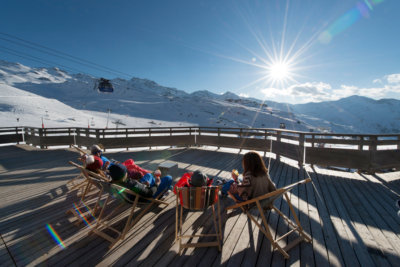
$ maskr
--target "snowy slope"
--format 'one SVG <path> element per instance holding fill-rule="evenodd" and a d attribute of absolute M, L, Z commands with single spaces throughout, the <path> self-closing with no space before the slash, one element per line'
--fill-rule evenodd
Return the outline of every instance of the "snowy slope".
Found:
<path fill-rule="evenodd" d="M 98 78 L 83 74 L 70 74 L 57 68 L 33 68 L 19 64 L 0 60 L 0 121 L 2 126 L 26 125 L 40 127 L 42 116 L 46 127 L 92 127 L 96 128 L 113 127 L 137 127 L 182 126 L 254 127 L 265 128 L 278 128 L 281 123 L 285 123 L 287 129 L 306 131 L 326 131 L 353 133 L 384 133 L 400 131 L 400 101 L 391 99 L 376 101 L 368 98 L 354 96 L 336 101 L 295 105 L 240 97 L 229 91 L 221 95 L 204 90 L 189 94 L 184 91 L 159 85 L 153 81 L 137 78 L 129 80 L 119 79 L 110 80 L 115 88 L 113 93 L 101 93 L 94 87 Z M 108 110 L 110 113 L 108 121 Z"/>

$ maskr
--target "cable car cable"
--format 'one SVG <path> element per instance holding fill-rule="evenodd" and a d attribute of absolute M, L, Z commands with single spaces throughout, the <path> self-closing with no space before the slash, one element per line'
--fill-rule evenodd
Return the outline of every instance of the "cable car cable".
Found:
<path fill-rule="evenodd" d="M 114 74 L 122 75 L 128 77 L 129 79 L 133 76 L 132 75 L 98 64 L 69 54 L 32 42 L 23 39 L 12 35 L 0 32 L 1 35 L 4 35 L 10 37 L 24 43 L 26 43 L 30 45 L 22 44 L 21 44 L 15 41 L 2 37 L 0 37 L 0 39 L 30 48 L 45 53 L 62 58 L 68 60 L 72 61 L 76 63 L 80 64 L 106 72 Z M 45 49 L 51 51 L 52 53 L 42 50 L 43 49 Z M 35 46 L 42 48 L 42 49 L 36 48 Z"/>
<path fill-rule="evenodd" d="M 30 60 L 35 61 L 39 63 L 44 64 L 50 67 L 59 66 L 65 69 L 68 69 L 72 71 L 80 73 L 82 71 L 77 69 L 76 69 L 66 66 L 59 64 L 58 63 L 46 60 L 21 52 L 8 48 L 5 47 L 0 45 L 0 49 L 7 53 L 23 58 Z"/>

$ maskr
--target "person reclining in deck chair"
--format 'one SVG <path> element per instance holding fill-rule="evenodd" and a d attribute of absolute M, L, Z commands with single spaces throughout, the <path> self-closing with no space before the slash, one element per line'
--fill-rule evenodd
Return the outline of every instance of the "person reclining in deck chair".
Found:
<path fill-rule="evenodd" d="M 141 196 L 146 197 L 151 197 L 156 198 L 160 197 L 166 193 L 172 184 L 172 178 L 169 174 L 161 178 L 160 179 L 161 173 L 158 169 L 155 172 L 156 179 L 152 173 L 148 173 L 144 176 L 142 176 L 142 173 L 138 171 L 128 171 L 127 167 L 123 164 L 113 164 L 109 166 L 108 171 L 111 177 L 113 182 L 125 187 L 137 193 Z"/>
<path fill-rule="evenodd" d="M 161 170 L 157 170 L 153 173 L 149 172 L 142 176 L 143 172 L 137 171 L 132 171 L 128 172 L 129 179 L 129 183 L 132 185 L 139 183 L 144 185 L 152 191 L 151 197 L 156 197 L 160 195 L 160 194 L 164 195 L 170 188 L 172 184 L 172 176 L 168 175 L 167 175 L 161 178 Z"/>
<path fill-rule="evenodd" d="M 265 165 L 261 157 L 257 152 L 252 151 L 245 154 L 242 159 L 243 175 L 243 182 L 239 184 L 233 182 L 229 190 L 229 191 L 234 197 L 237 202 L 242 202 L 268 193 L 276 190 L 276 186 L 272 181 L 269 175 L 268 170 Z"/>
<path fill-rule="evenodd" d="M 194 172 L 188 172 L 184 174 L 183 175 L 180 179 L 174 186 L 173 192 L 176 194 L 176 188 L 179 187 L 194 187 L 209 186 L 212 184 L 213 180 L 208 178 L 207 175 L 203 174 L 201 171 L 197 170 Z"/>
<path fill-rule="evenodd" d="M 114 160 L 110 160 L 106 157 L 103 154 L 102 146 L 100 145 L 92 145 L 90 149 L 92 155 L 99 157 L 103 162 L 102 168 L 105 172 L 107 170 L 110 165 L 114 164 L 118 164 L 119 162 Z"/>
<path fill-rule="evenodd" d="M 175 185 L 173 191 L 176 196 L 177 192 L 177 188 L 180 187 L 194 187 L 211 186 L 213 181 L 213 180 L 208 178 L 205 174 L 198 170 L 195 170 L 197 171 L 185 173 Z M 182 205 L 182 196 L 180 196 L 180 201 Z"/>
<path fill-rule="evenodd" d="M 129 159 L 125 161 L 121 164 L 125 165 L 128 171 L 128 173 L 132 172 L 138 172 L 140 173 L 142 177 L 149 173 L 151 173 L 151 171 L 146 169 L 142 168 L 136 164 L 135 163 L 133 159 Z"/>
<path fill-rule="evenodd" d="M 104 171 L 102 170 L 103 162 L 100 157 L 85 154 L 81 156 L 80 161 L 82 161 L 86 169 L 105 177 L 106 177 L 106 175 Z"/>
<path fill-rule="evenodd" d="M 136 165 L 133 159 L 128 159 L 121 163 L 119 161 L 111 160 L 111 161 L 106 157 L 103 155 L 102 146 L 100 145 L 93 145 L 90 149 L 92 155 L 99 157 L 103 162 L 102 168 L 105 172 L 108 168 L 108 167 L 114 164 L 122 164 L 127 168 L 128 174 L 128 176 L 130 172 L 139 172 L 144 176 L 149 173 L 151 173 L 151 171 L 141 168 L 140 166 Z"/>

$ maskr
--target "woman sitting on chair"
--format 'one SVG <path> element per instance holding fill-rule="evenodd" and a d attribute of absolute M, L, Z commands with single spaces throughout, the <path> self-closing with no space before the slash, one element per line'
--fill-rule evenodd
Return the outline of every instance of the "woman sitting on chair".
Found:
<path fill-rule="evenodd" d="M 261 156 L 256 152 L 252 151 L 247 153 L 243 157 L 242 161 L 243 173 L 243 180 L 241 184 L 233 183 L 229 191 L 231 195 L 235 198 L 237 202 L 245 201 L 268 193 L 277 190 L 275 185 L 270 178 L 268 171 Z"/>

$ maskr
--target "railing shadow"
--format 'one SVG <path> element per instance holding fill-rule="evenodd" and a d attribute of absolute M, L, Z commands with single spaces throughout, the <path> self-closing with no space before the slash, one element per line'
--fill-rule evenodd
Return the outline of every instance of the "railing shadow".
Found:
<path fill-rule="evenodd" d="M 301 264 L 312 265 L 342 263 L 346 265 L 356 264 L 389 265 L 400 261 L 400 253 L 396 244 L 400 231 L 394 201 L 396 197 L 382 176 L 376 177 L 354 174 L 352 178 L 335 171 L 310 169 L 312 182 L 291 192 L 294 207 L 306 232 L 313 236 L 313 244 L 301 244 L 291 258 L 286 262 L 278 252 L 271 253 L 270 242 L 260 233 L 254 235 L 254 224 L 237 211 L 229 213 L 222 209 L 223 237 L 227 237 L 236 224 L 229 230 L 225 229 L 227 221 L 238 218 L 244 225 L 239 236 L 248 234 L 246 244 L 236 250 L 227 245 L 220 255 L 216 248 L 203 248 L 185 251 L 183 256 L 178 255 L 174 241 L 175 223 L 175 201 L 164 211 L 154 210 L 154 217 L 129 233 L 126 239 L 110 250 L 108 242 L 96 236 L 87 236 L 88 230 L 72 226 L 64 212 L 78 197 L 72 194 L 68 196 L 65 185 L 52 187 L 43 190 L 44 194 L 38 191 L 38 195 L 0 207 L 2 216 L 0 224 L 1 233 L 5 235 L 12 253 L 22 266 L 35 262 L 55 265 L 59 263 L 80 265 L 85 264 L 93 265 L 102 264 L 104 260 L 118 266 L 128 264 L 134 265 L 171 264 L 178 263 L 183 265 L 195 263 L 201 265 L 240 263 L 242 265 L 257 263 L 286 264 L 300 260 Z M 159 160 L 172 160 L 183 166 L 180 172 L 201 168 L 210 176 L 229 178 L 232 167 L 241 170 L 241 154 L 193 149 L 185 150 L 178 149 L 171 154 L 167 151 L 126 152 L 110 153 L 116 159 L 132 157 L 135 161 L 143 162 L 143 167 L 147 168 Z M 52 150 L 45 157 L 54 156 L 55 171 L 26 173 L 14 176 L 21 181 L 13 181 L 4 173 L 0 173 L 0 184 L 3 180 L 8 187 L 22 188 L 25 180 L 30 186 L 47 180 L 51 184 L 66 181 L 78 173 L 68 169 L 57 170 L 58 166 L 66 167 L 67 157 L 76 157 L 76 153 L 68 151 L 56 152 Z M 307 177 L 306 173 L 295 166 L 272 160 L 270 170 L 273 181 L 278 185 L 286 185 Z M 44 226 L 50 223 L 64 241 L 74 236 L 75 241 L 62 250 L 57 247 Z M 231 199 L 221 199 L 221 208 L 231 204 Z M 193 229 L 199 229 L 202 220 L 193 223 Z M 213 225 L 204 228 L 203 232 L 213 231 Z M 279 222 L 270 216 L 269 221 L 279 226 Z M 12 172 L 19 170 L 18 166 L 10 164 Z M 288 211 L 288 207 L 283 201 L 279 207 Z M 278 227 L 276 231 L 281 235 L 286 228 Z M 33 218 L 32 222 L 22 223 L 28 218 Z M 41 167 L 39 163 L 26 166 Z M 18 148 L 7 152 L 20 152 Z M 30 180 L 32 173 L 36 179 Z M 224 253 L 231 253 L 228 258 Z"/>

